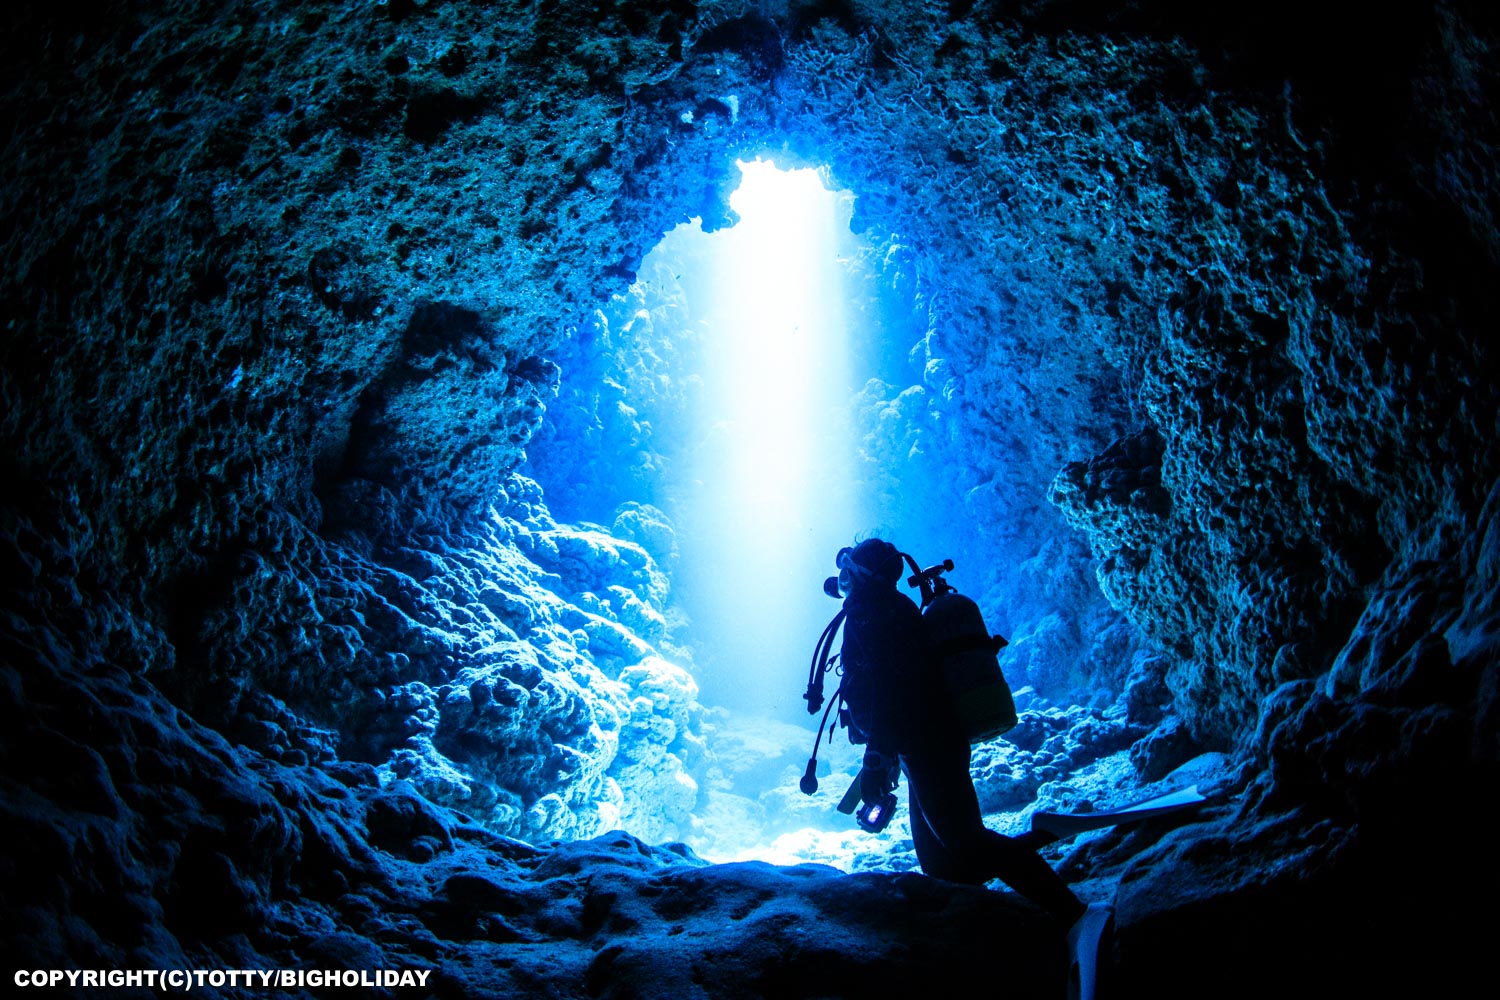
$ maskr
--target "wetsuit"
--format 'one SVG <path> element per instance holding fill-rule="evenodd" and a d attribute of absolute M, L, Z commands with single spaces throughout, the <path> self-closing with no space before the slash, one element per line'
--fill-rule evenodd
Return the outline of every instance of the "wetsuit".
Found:
<path fill-rule="evenodd" d="M 891 585 L 873 585 L 856 589 L 845 601 L 847 616 L 842 654 L 844 694 L 857 734 L 867 739 L 867 750 L 898 761 L 907 778 L 911 828 L 917 857 L 926 875 L 977 885 L 996 877 L 1070 925 L 1087 909 L 1043 859 L 1024 844 L 985 827 L 969 771 L 970 746 L 947 701 L 937 689 L 922 632 L 923 624 L 917 605 Z"/>

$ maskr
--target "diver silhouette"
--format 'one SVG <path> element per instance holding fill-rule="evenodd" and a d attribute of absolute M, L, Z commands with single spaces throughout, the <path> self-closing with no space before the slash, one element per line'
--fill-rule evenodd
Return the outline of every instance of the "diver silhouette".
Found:
<path fill-rule="evenodd" d="M 867 746 L 860 777 L 861 823 L 869 830 L 865 817 L 878 814 L 882 827 L 893 807 L 898 771 L 907 777 L 911 833 L 922 872 L 949 881 L 980 885 L 996 877 L 1058 919 L 1069 930 L 1068 943 L 1074 956 L 1072 994 L 1092 997 L 1098 950 L 1113 910 L 1099 904 L 1087 907 L 1025 839 L 1008 837 L 985 827 L 969 768 L 971 750 L 967 728 L 958 716 L 952 699 L 934 679 L 934 637 L 925 633 L 923 615 L 914 601 L 897 590 L 905 557 L 892 543 L 873 537 L 839 553 L 836 592 L 844 596 L 841 695 L 847 707 L 850 738 Z"/>

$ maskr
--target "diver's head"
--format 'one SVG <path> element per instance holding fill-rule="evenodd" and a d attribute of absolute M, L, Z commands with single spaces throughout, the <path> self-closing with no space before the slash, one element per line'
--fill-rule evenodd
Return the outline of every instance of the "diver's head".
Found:
<path fill-rule="evenodd" d="M 853 547 L 841 548 L 835 560 L 839 570 L 838 589 L 845 597 L 859 588 L 878 586 L 894 587 L 899 580 L 902 570 L 902 556 L 895 546 L 883 539 L 869 538 Z"/>

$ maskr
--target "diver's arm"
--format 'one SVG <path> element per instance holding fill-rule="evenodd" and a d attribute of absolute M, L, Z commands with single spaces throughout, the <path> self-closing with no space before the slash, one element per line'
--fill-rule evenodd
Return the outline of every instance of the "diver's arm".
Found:
<path fill-rule="evenodd" d="M 919 668 L 923 650 L 920 613 L 910 600 L 899 596 L 881 617 L 879 633 L 880 651 L 875 660 L 880 669 L 876 689 L 878 693 L 873 709 L 861 781 L 862 794 L 866 801 L 874 801 L 894 788 L 899 772 L 899 755 L 903 733 L 909 726 L 910 701 L 913 681 L 921 682 L 912 672 Z"/>

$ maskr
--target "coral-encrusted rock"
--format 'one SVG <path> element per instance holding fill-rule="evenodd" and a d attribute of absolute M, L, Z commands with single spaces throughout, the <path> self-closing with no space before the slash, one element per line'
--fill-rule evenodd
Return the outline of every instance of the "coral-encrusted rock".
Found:
<path fill-rule="evenodd" d="M 1022 710 L 1016 726 L 999 739 L 976 747 L 971 756 L 971 768 L 982 811 L 989 812 L 1018 810 L 1033 801 L 1044 784 L 1067 779 L 1072 774 L 1131 745 L 1143 732 L 1143 727 L 1127 721 L 1119 707 L 1104 713 L 1075 706 L 1068 709 Z"/>
<path fill-rule="evenodd" d="M 661 839 L 686 826 L 704 756 L 696 728 L 696 687 L 685 673 L 659 656 L 651 644 L 665 638 L 665 579 L 640 546 L 553 522 L 535 486 L 517 477 L 509 480 L 506 508 L 513 516 L 496 515 L 462 535 L 387 548 L 345 526 L 332 542 L 287 514 L 260 519 L 246 538 L 234 571 L 192 597 L 199 624 L 190 635 L 198 670 L 162 670 L 161 682 L 208 718 L 220 719 L 250 745 L 288 764 L 351 755 L 506 834 L 540 839 L 588 836 L 621 826 Z M 568 574 L 566 578 L 537 564 L 517 546 L 522 540 Z M 607 596 L 583 595 L 587 610 L 568 602 L 584 584 Z"/>
<path fill-rule="evenodd" d="M 1170 659 L 1152 651 L 1140 651 L 1132 660 L 1122 696 L 1129 720 L 1135 723 L 1154 724 L 1162 719 L 1166 707 L 1173 697 L 1166 683 L 1166 675 L 1170 665 Z"/>
<path fill-rule="evenodd" d="M 615 537 L 602 530 L 563 529 L 536 534 L 533 558 L 545 569 L 558 574 L 569 591 L 602 594 L 618 586 L 615 597 L 626 597 L 633 593 L 636 598 L 660 608 L 664 601 L 668 587 L 667 581 L 643 547 Z"/>
<path fill-rule="evenodd" d="M 395 781 L 382 786 L 346 764 L 284 766 L 224 740 L 176 711 L 136 675 L 96 663 L 84 674 L 69 649 L 39 643 L 23 624 L 7 618 L 0 717 L 26 754 L 23 768 L 7 773 L 0 808 L 17 866 L 5 869 L 7 906 L 0 915 L 8 953 L 38 968 L 113 967 L 275 969 L 313 963 L 321 970 L 407 969 L 433 989 L 524 994 L 543 983 L 559 996 L 635 996 L 662 984 L 729 997 L 781 994 L 828 975 L 870 993 L 891 982 L 905 989 L 970 982 L 998 952 L 1016 965 L 1010 979 L 1021 988 L 1039 993 L 1063 979 L 1062 930 L 1032 908 L 1003 895 L 912 876 L 843 876 L 831 869 L 753 864 L 708 868 L 682 845 L 651 847 L 623 833 L 542 849 L 495 834 Z M 88 879 L 73 878 L 61 859 L 86 867 Z"/>
<path fill-rule="evenodd" d="M 1169 717 L 1150 734 L 1131 747 L 1131 761 L 1143 781 L 1152 782 L 1160 780 L 1180 765 L 1197 756 L 1201 752 L 1189 729 L 1177 718 Z"/>
<path fill-rule="evenodd" d="M 615 536 L 641 545 L 653 558 L 659 566 L 667 566 L 679 556 L 675 532 L 670 522 L 660 510 L 648 504 L 628 502 L 618 509 L 610 532 Z"/>
<path fill-rule="evenodd" d="M 461 463 L 465 472 L 460 482 L 495 482 L 514 468 L 544 409 L 543 400 L 555 390 L 556 366 L 539 357 L 518 358 L 505 352 L 502 333 L 473 309 L 446 303 L 421 303 L 411 312 L 396 352 L 383 373 L 362 392 L 350 430 L 344 459 L 349 472 L 389 489 L 406 509 L 420 509 L 456 490 L 454 471 Z M 472 501 L 474 487 L 456 487 Z"/>
<path fill-rule="evenodd" d="M 700 709 L 697 703 L 697 685 L 684 670 L 658 657 L 652 657 L 622 672 L 619 680 L 629 693 L 629 717 L 621 732 L 619 759 L 611 772 L 627 792 L 624 827 L 651 841 L 680 840 L 686 837 L 699 795 L 699 785 L 692 773 L 701 773 L 707 749 L 698 733 Z"/>

